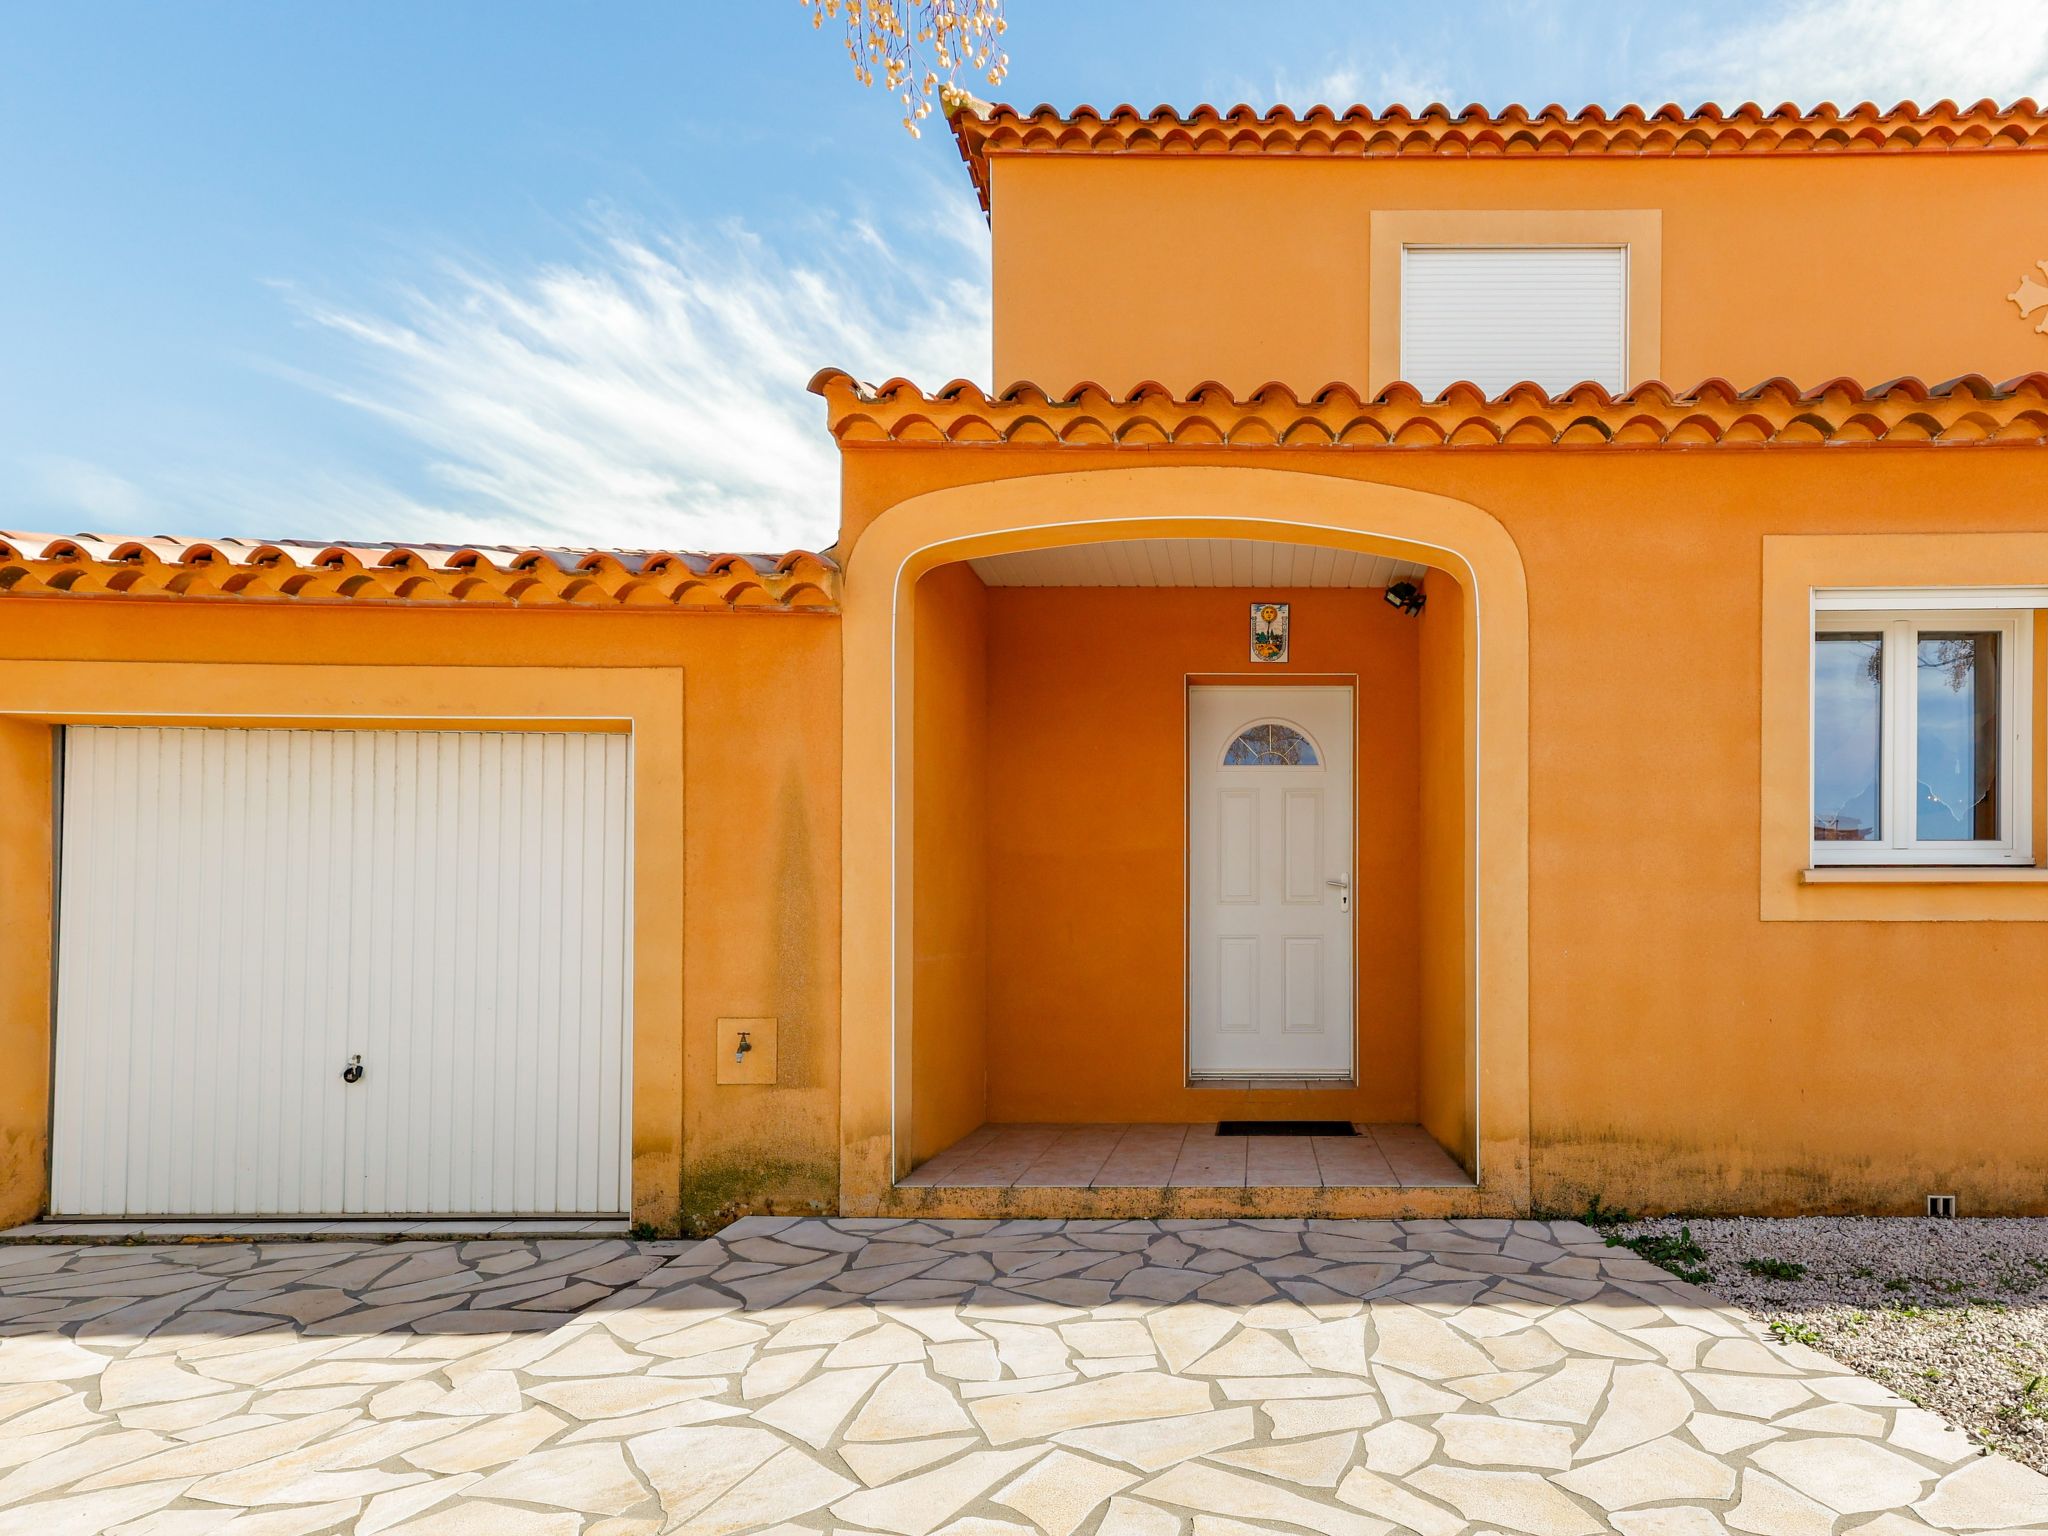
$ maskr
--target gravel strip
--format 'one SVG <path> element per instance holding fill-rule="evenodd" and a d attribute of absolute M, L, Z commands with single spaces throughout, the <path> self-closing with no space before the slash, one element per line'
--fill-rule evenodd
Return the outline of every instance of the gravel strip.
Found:
<path fill-rule="evenodd" d="M 1609 1236 L 1739 1305 L 1774 1329 L 1806 1342 L 1934 1412 L 1980 1442 L 2048 1473 L 2048 1219 L 1795 1218 L 1640 1221 L 1609 1229 Z"/>

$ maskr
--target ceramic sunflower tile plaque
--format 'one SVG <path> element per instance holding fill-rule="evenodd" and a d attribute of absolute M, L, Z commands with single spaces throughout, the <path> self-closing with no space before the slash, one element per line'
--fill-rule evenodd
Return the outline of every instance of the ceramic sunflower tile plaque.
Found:
<path fill-rule="evenodd" d="M 1250 610 L 1250 658 L 1255 663 L 1285 664 L 1289 657 L 1289 603 L 1254 602 Z"/>

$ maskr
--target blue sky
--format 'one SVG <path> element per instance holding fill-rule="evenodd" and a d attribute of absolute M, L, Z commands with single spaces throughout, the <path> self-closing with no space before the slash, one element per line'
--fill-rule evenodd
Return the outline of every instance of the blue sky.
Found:
<path fill-rule="evenodd" d="M 856 85 L 834 31 L 814 32 L 796 0 L 644 4 L 509 0 L 181 0 L 12 5 L 0 41 L 0 528 L 747 548 L 830 542 L 835 525 L 834 462 L 804 380 L 824 363 L 934 383 L 988 371 L 985 232 L 944 125 L 911 140 L 886 95 Z M 1023 104 L 1547 102 L 2048 98 L 2048 5 L 2035 0 L 1861 0 L 1861 4 L 1318 4 L 1010 0 L 1011 78 L 991 95 Z"/>

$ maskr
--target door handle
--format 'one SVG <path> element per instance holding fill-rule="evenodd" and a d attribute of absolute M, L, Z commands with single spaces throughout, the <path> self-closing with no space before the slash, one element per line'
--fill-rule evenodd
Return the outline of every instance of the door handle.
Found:
<path fill-rule="evenodd" d="M 1340 891 L 1340 911 L 1350 911 L 1350 882 L 1348 877 L 1341 876 L 1325 880 L 1326 886 Z"/>

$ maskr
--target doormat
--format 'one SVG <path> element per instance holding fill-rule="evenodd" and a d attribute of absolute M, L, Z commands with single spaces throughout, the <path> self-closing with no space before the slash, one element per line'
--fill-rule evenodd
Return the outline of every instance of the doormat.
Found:
<path fill-rule="evenodd" d="M 1218 1123 L 1215 1134 L 1223 1136 L 1353 1137 L 1359 1134 L 1350 1122 L 1328 1121 L 1308 1121 L 1233 1120 Z"/>

